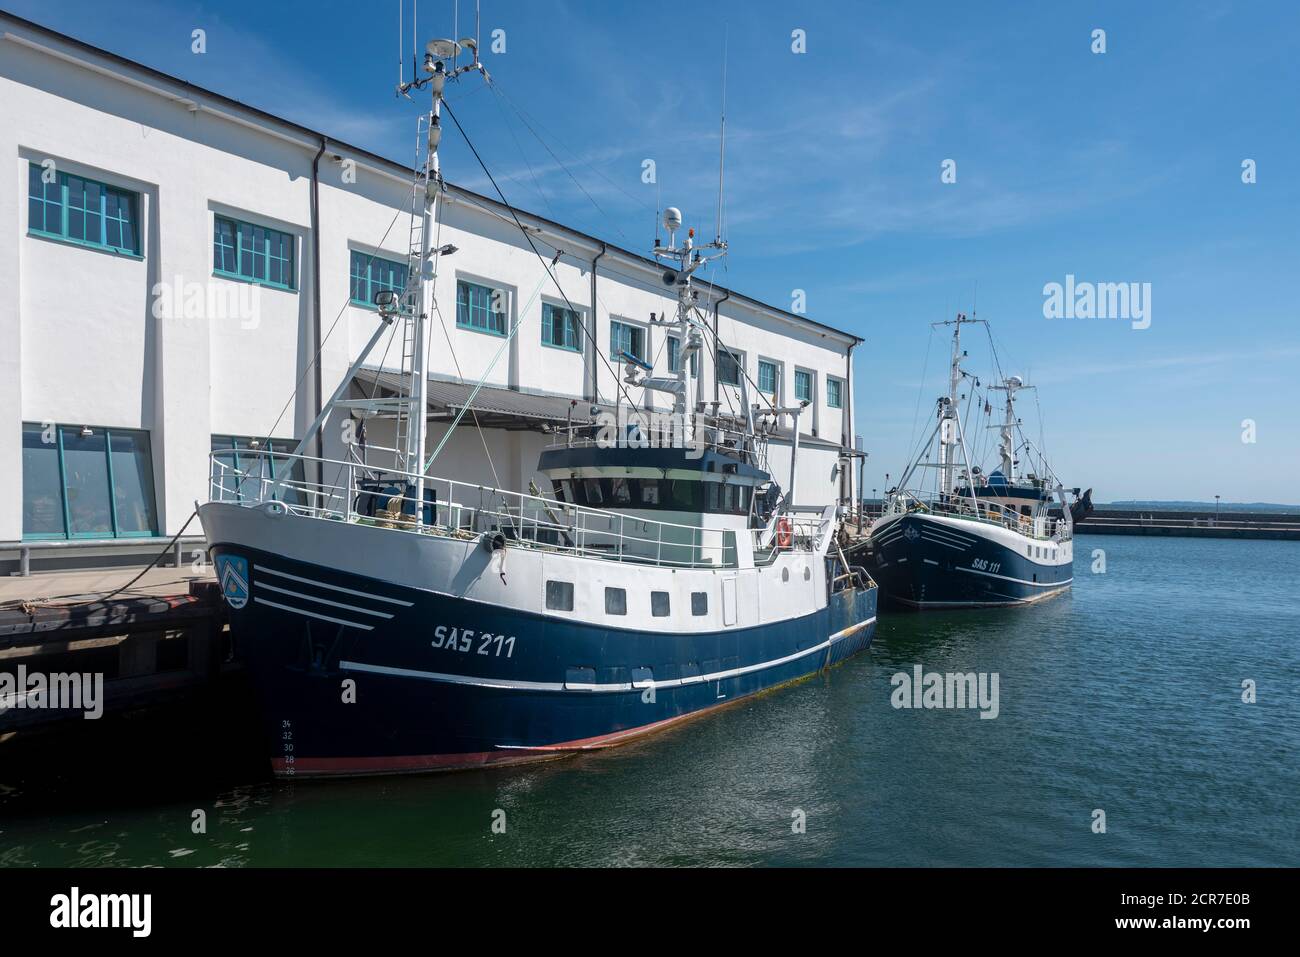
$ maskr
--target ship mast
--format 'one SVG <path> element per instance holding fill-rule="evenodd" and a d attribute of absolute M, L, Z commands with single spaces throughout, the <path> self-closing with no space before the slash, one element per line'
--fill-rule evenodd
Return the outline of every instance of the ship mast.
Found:
<path fill-rule="evenodd" d="M 957 314 L 956 319 L 937 324 L 954 326 L 950 364 L 950 386 L 948 395 L 940 399 L 939 460 L 940 482 L 940 494 L 951 495 L 956 488 L 956 478 L 957 448 L 963 441 L 958 410 L 959 391 L 963 374 L 960 364 L 966 356 L 960 346 L 960 332 L 962 324 L 970 324 L 979 320 L 969 319 L 963 314 Z"/>
<path fill-rule="evenodd" d="M 693 357 L 702 349 L 703 339 L 700 323 L 693 317 L 699 292 L 694 289 L 692 279 L 694 273 L 706 265 L 726 255 L 728 243 L 719 237 L 708 243 L 695 245 L 693 228 L 688 229 L 685 239 L 678 246 L 677 235 L 682 226 L 682 215 L 678 209 L 670 207 L 664 211 L 663 224 L 668 233 L 667 246 L 662 245 L 657 238 L 652 253 L 657 260 L 669 266 L 662 275 L 663 283 L 677 292 L 676 318 L 669 320 L 665 318 L 655 324 L 671 327 L 680 345 L 676 370 L 670 370 L 669 376 L 649 377 L 631 383 L 652 390 L 673 395 L 673 411 L 685 427 L 685 417 L 692 406 L 689 400 L 690 366 Z"/>
<path fill-rule="evenodd" d="M 452 248 L 432 249 L 432 242 L 438 202 L 444 188 L 440 165 L 439 148 L 442 136 L 441 111 L 446 82 L 473 71 L 488 76 L 479 59 L 477 38 L 435 39 L 427 43 L 423 66 L 425 76 L 398 85 L 398 93 L 405 96 L 413 89 L 428 88 L 432 99 L 428 113 L 421 117 L 419 129 L 428 129 L 423 167 L 416 172 L 406 287 L 400 300 L 405 326 L 403 338 L 403 372 L 409 376 L 405 399 L 397 411 L 399 469 L 415 476 L 413 496 L 417 525 L 423 522 L 424 478 L 427 447 L 428 345 L 428 322 L 434 306 L 435 269 L 431 258 Z M 465 48 L 472 53 L 472 62 L 455 68 L 455 59 Z M 447 60 L 454 66 L 448 71 Z"/>
<path fill-rule="evenodd" d="M 993 390 L 1006 392 L 1004 421 L 1000 428 L 999 452 L 1001 461 L 1000 467 L 1009 485 L 1014 485 L 1016 481 L 1016 468 L 1014 431 L 1018 423 L 1014 408 L 1014 397 L 1016 392 L 1025 387 L 1022 379 L 1017 376 L 1010 376 L 1000 385 L 989 387 Z"/>

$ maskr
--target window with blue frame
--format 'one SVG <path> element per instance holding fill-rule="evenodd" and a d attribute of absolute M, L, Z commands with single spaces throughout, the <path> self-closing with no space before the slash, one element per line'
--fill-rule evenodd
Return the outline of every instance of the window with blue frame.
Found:
<path fill-rule="evenodd" d="M 813 399 L 813 377 L 811 372 L 803 370 L 796 370 L 795 375 L 795 396 L 797 401 L 806 401 L 811 402 Z"/>
<path fill-rule="evenodd" d="M 639 359 L 644 362 L 646 357 L 645 340 L 645 330 L 638 326 L 612 319 L 610 326 L 610 359 L 620 360 L 624 352 Z"/>
<path fill-rule="evenodd" d="M 289 457 L 298 445 L 298 439 L 264 439 L 214 434 L 211 438 L 210 493 L 215 500 L 224 501 L 262 500 L 271 496 L 263 483 L 283 479 L 290 485 L 276 496 L 282 500 L 292 500 L 297 493 L 293 486 L 301 488 L 305 475 L 303 460 Z"/>
<path fill-rule="evenodd" d="M 582 352 L 582 327 L 580 315 L 575 311 L 544 302 L 542 309 L 542 340 L 543 344 L 571 351 Z"/>
<path fill-rule="evenodd" d="M 506 332 L 506 318 L 503 309 L 505 293 L 486 286 L 460 279 L 457 285 L 457 327 L 504 336 Z"/>
<path fill-rule="evenodd" d="M 725 347 L 719 347 L 717 376 L 720 383 L 739 387 L 744 366 L 744 352 L 729 349 Z"/>
<path fill-rule="evenodd" d="M 774 395 L 778 392 L 779 376 L 779 368 L 775 362 L 760 359 L 758 365 L 758 378 L 757 382 L 760 392 L 769 395 Z"/>
<path fill-rule="evenodd" d="M 375 309 L 375 297 L 380 291 L 390 290 L 400 295 L 405 289 L 408 269 L 406 265 L 352 249 L 350 264 L 350 300 L 353 304 Z"/>
<path fill-rule="evenodd" d="M 843 408 L 843 381 L 832 378 L 827 378 L 827 403 L 828 407 L 838 409 Z"/>
<path fill-rule="evenodd" d="M 55 173 L 47 183 L 44 168 L 35 163 L 29 163 L 29 232 L 36 235 L 62 239 L 92 247 L 136 256 L 140 255 L 139 194 L 68 173 Z"/>
<path fill-rule="evenodd" d="M 214 219 L 214 273 L 219 276 L 290 290 L 294 288 L 294 238 L 291 234 L 217 215 Z"/>
<path fill-rule="evenodd" d="M 24 423 L 22 434 L 23 484 L 23 539 L 100 539 L 156 536 L 158 532 L 149 433 L 144 431 L 33 423 Z"/>
<path fill-rule="evenodd" d="M 680 371 L 681 365 L 681 344 L 679 338 L 675 336 L 667 336 L 667 342 L 669 371 L 674 373 Z M 698 352 L 690 354 L 690 376 L 697 379 L 699 372 L 698 360 Z"/>

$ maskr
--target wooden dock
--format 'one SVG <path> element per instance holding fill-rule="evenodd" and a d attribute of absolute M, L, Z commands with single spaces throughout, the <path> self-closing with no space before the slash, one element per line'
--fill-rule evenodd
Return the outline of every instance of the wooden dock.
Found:
<path fill-rule="evenodd" d="M 138 573 L 132 569 L 64 573 L 0 579 L 0 673 L 7 675 L 10 689 L 18 687 L 20 676 L 29 688 L 31 676 L 97 675 L 102 684 L 102 712 L 117 712 L 172 700 L 237 669 L 226 625 L 225 606 L 210 572 L 182 574 L 175 568 L 154 568 L 128 591 L 103 598 Z M 31 698 L 0 696 L 0 740 L 87 717 L 85 711 L 30 706 Z"/>

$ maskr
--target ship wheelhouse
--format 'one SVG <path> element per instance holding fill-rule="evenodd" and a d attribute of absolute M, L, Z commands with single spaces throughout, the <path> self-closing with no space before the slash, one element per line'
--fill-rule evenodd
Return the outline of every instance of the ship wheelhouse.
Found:
<path fill-rule="evenodd" d="M 1010 482 L 999 468 L 985 476 L 976 474 L 977 485 L 967 484 L 956 489 L 952 495 L 956 500 L 975 498 L 982 502 L 990 502 L 1026 518 L 1033 518 L 1048 511 L 1054 499 L 1054 493 L 1047 483 L 1032 474 Z"/>
<path fill-rule="evenodd" d="M 538 470 L 552 481 L 554 498 L 566 504 L 626 512 L 640 518 L 696 524 L 712 528 L 745 529 L 760 521 L 767 509 L 766 492 L 771 485 L 770 474 L 740 456 L 712 449 L 604 447 L 589 446 L 549 448 L 541 454 Z"/>

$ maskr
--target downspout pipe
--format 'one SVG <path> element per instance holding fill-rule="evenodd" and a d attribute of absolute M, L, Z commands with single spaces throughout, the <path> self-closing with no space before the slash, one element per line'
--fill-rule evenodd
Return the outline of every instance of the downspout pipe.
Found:
<path fill-rule="evenodd" d="M 717 405 L 720 401 L 720 387 L 719 376 L 720 354 L 719 323 L 719 312 L 721 304 L 731 297 L 731 293 L 729 289 L 723 296 L 715 300 L 713 314 L 713 346 L 714 364 L 713 387 L 713 402 Z"/>
<path fill-rule="evenodd" d="M 590 342 L 591 350 L 586 361 L 588 398 L 592 403 L 599 404 L 598 367 L 598 327 L 597 322 L 598 308 L 597 285 L 597 265 L 600 259 L 605 256 L 608 248 L 607 244 L 602 241 L 600 251 L 591 260 L 590 289 L 590 316 L 591 328 Z"/>
<path fill-rule="evenodd" d="M 313 160 L 311 179 L 311 246 L 312 268 L 312 327 L 311 331 L 313 363 L 313 392 L 311 401 L 314 417 L 319 417 L 323 409 L 322 403 L 323 385 L 321 348 L 322 350 L 320 223 L 319 190 L 319 163 L 327 148 L 327 140 L 322 136 L 319 140 L 319 149 Z M 311 454 L 319 459 L 324 457 L 322 439 L 319 433 L 313 439 Z"/>
<path fill-rule="evenodd" d="M 854 434 L 854 414 L 852 380 L 852 353 L 856 343 L 851 341 L 848 346 L 846 354 L 845 397 L 845 413 L 843 420 L 841 441 L 842 449 L 847 451 L 842 452 L 841 497 L 844 501 L 850 501 L 853 496 L 853 481 L 850 450 L 853 449 L 852 438 Z M 862 494 L 859 489 L 859 499 Z"/>

